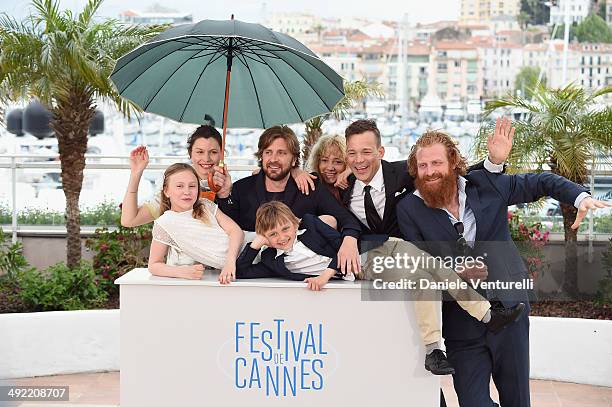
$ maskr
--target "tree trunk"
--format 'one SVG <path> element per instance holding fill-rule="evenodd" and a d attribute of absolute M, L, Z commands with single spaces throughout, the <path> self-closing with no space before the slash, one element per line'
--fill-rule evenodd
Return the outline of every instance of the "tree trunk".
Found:
<path fill-rule="evenodd" d="M 563 290 L 571 299 L 577 299 L 579 294 L 578 287 L 578 265 L 577 242 L 577 230 L 570 229 L 575 220 L 577 213 L 577 209 L 572 205 L 560 203 L 561 210 L 563 215 L 565 242 L 565 280 Z"/>
<path fill-rule="evenodd" d="M 305 123 L 306 127 L 306 134 L 303 143 L 302 153 L 303 165 L 305 168 L 308 161 L 312 148 L 316 143 L 322 134 L 322 128 L 323 120 L 320 116 L 314 118 L 310 120 Z M 316 171 L 319 169 L 311 169 Z"/>
<path fill-rule="evenodd" d="M 577 239 L 578 230 L 570 229 L 575 220 L 577 215 L 577 208 L 572 204 L 559 203 L 562 212 L 563 218 L 565 246 L 565 263 L 563 292 L 573 299 L 579 298 L 578 281 L 578 262 Z M 586 168 L 584 168 L 582 179 L 571 179 L 576 177 L 565 177 L 574 182 L 582 185 L 586 179 Z M 552 172 L 558 175 L 565 176 L 561 173 L 553 157 L 551 168 Z"/>
<path fill-rule="evenodd" d="M 83 181 L 83 172 L 85 165 L 85 153 L 87 149 L 87 141 L 89 125 L 95 113 L 95 108 L 89 95 L 81 91 L 73 90 L 66 99 L 59 100 L 53 110 L 53 119 L 51 126 L 55 132 L 58 142 L 61 165 L 61 173 L 63 190 L 66 198 L 66 209 L 65 214 L 67 234 L 67 266 L 72 268 L 78 265 L 81 259 L 80 221 L 79 198 Z"/>
<path fill-rule="evenodd" d="M 308 163 L 308 159 L 310 156 L 310 152 L 312 148 L 317 142 L 323 133 L 321 127 L 323 124 L 323 120 L 320 116 L 309 120 L 306 123 L 306 136 L 304 136 L 304 145 L 302 148 L 302 162 L 305 168 Z M 317 168 L 312 168 L 312 170 L 317 171 Z"/>

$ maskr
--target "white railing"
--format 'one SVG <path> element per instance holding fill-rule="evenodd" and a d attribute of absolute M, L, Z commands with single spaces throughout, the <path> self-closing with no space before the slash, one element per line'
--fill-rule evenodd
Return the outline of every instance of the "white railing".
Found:
<path fill-rule="evenodd" d="M 61 169 L 58 154 L 40 155 L 14 154 L 16 155 L 0 154 L 0 169 L 10 169 L 10 182 L 12 194 L 11 214 L 12 218 L 11 230 L 13 243 L 17 241 L 18 224 L 17 201 L 17 171 L 21 169 Z M 116 155 L 85 155 L 86 161 L 85 169 L 117 169 L 130 170 L 129 157 Z M 172 162 L 186 162 L 190 159 L 186 156 L 151 156 L 147 170 L 164 170 Z M 225 161 L 233 164 L 226 167 L 231 171 L 252 171 L 258 167 L 253 164 L 236 164 L 242 162 L 254 162 L 254 158 L 246 157 L 226 157 Z M 590 189 L 594 191 L 595 183 L 595 176 L 612 176 L 612 170 L 595 170 L 589 172 Z M 588 216 L 588 222 L 587 241 L 592 242 L 594 238 L 593 223 L 593 216 Z M 97 162 L 101 160 L 117 160 L 120 162 L 106 163 Z M 29 160 L 40 160 L 42 159 L 52 159 L 56 161 L 26 161 Z"/>
<path fill-rule="evenodd" d="M 11 201 L 11 231 L 13 243 L 17 241 L 18 224 L 17 201 L 17 171 L 21 169 L 52 169 L 61 170 L 61 165 L 58 154 L 39 155 L 17 154 L 13 155 L 5 154 L 0 154 L 0 169 L 10 169 Z M 129 157 L 125 156 L 107 155 L 93 155 L 85 154 L 86 162 L 85 170 L 92 169 L 117 169 L 130 170 Z M 189 160 L 188 156 L 151 156 L 146 170 L 165 170 L 171 162 L 186 162 Z M 226 167 L 231 171 L 252 171 L 258 167 L 253 164 L 233 164 Z M 234 163 L 254 161 L 254 158 L 244 157 L 226 157 L 225 161 Z M 123 161 L 125 162 L 103 163 L 95 161 L 108 159 Z M 53 159 L 56 161 L 26 161 L 29 160 L 43 160 L 45 159 Z"/>

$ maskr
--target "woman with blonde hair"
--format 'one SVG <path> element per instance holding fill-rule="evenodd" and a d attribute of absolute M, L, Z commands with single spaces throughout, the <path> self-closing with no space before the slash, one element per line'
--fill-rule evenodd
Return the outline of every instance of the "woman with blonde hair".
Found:
<path fill-rule="evenodd" d="M 345 137 L 340 135 L 326 135 L 319 138 L 316 144 L 313 146 L 307 166 L 308 170 L 317 174 L 320 178 L 322 182 L 329 190 L 332 195 L 339 201 L 341 201 L 340 188 L 344 189 L 348 187 L 347 178 L 351 170 L 347 168 L 346 161 L 346 144 Z"/>
<path fill-rule="evenodd" d="M 232 219 L 219 210 L 215 203 L 206 199 L 199 199 L 201 188 L 199 176 L 191 165 L 183 163 L 176 163 L 167 168 L 164 174 L 163 186 L 160 198 L 160 216 L 154 222 L 148 267 L 150 272 L 156 276 L 200 279 L 206 267 L 222 270 L 218 280 L 225 285 L 235 278 L 236 269 L 235 262 L 244 238 L 244 233 Z"/>

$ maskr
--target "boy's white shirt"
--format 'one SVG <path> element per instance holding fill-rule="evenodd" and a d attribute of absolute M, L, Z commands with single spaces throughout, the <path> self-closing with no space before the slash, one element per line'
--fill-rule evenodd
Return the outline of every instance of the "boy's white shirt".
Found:
<path fill-rule="evenodd" d="M 285 260 L 284 260 L 286 268 L 291 272 L 317 276 L 323 273 L 328 267 L 332 259 L 330 258 L 316 253 L 310 249 L 303 243 L 297 239 L 297 236 L 302 234 L 307 230 L 303 229 L 297 231 L 295 240 L 291 249 L 286 251 L 281 249 L 276 249 L 276 257 L 286 254 Z M 353 281 L 354 277 L 351 273 L 350 276 L 343 277 L 343 279 Z"/>

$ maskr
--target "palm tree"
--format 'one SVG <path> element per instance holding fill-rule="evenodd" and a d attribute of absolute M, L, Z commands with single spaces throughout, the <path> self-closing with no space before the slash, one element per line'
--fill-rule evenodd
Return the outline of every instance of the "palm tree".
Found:
<path fill-rule="evenodd" d="M 543 84 L 533 90 L 532 101 L 515 95 L 486 103 L 485 117 L 497 109 L 518 108 L 525 112 L 524 118 L 513 123 L 516 129 L 513 147 L 508 161 L 511 170 L 521 172 L 534 169 L 543 170 L 546 165 L 552 172 L 579 184 L 587 182 L 588 168 L 594 161 L 602 159 L 609 164 L 612 150 L 612 106 L 598 104 L 597 98 L 612 92 L 612 85 L 590 92 L 572 84 L 561 89 L 546 88 Z M 570 227 L 575 221 L 577 210 L 574 206 L 561 203 L 561 208 L 563 216 L 566 251 L 565 267 L 566 277 L 566 287 L 570 294 L 577 291 L 577 231 Z M 478 137 L 476 148 L 482 155 L 486 150 L 486 135 L 492 131 L 484 125 Z"/>
<path fill-rule="evenodd" d="M 60 11 L 58 0 L 32 0 L 33 13 L 23 21 L 19 22 L 6 14 L 0 15 L 0 101 L 4 105 L 9 102 L 32 97 L 39 99 L 53 114 L 51 125 L 58 140 L 63 188 L 66 199 L 67 263 L 70 268 L 77 265 L 81 257 L 79 197 L 82 185 L 88 129 L 98 101 L 112 102 L 128 118 L 137 108 L 118 94 L 108 78 L 119 57 L 160 32 L 164 26 L 128 26 L 111 19 L 99 22 L 94 17 L 103 0 L 89 0 L 77 16 L 69 10 Z"/>
<path fill-rule="evenodd" d="M 365 99 L 369 96 L 382 96 L 383 93 L 380 84 L 375 82 L 368 82 L 364 80 L 357 80 L 359 81 L 347 82 L 344 83 L 345 96 L 334 106 L 331 113 L 315 117 L 309 120 L 305 123 L 306 129 L 306 134 L 304 140 L 304 144 L 302 149 L 303 163 L 307 162 L 311 150 L 319 138 L 322 134 L 322 124 L 331 116 L 339 120 L 344 119 L 350 110 L 355 107 L 355 104 Z"/>

